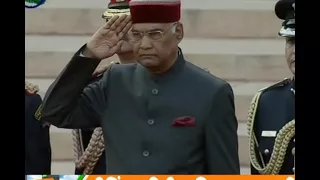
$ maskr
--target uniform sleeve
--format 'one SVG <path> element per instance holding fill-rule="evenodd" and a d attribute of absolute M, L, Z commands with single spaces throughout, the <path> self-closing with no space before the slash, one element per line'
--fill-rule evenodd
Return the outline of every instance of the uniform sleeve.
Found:
<path fill-rule="evenodd" d="M 218 89 L 215 95 L 213 100 L 213 104 L 211 112 L 207 120 L 205 129 L 206 143 L 206 157 L 208 172 L 210 174 L 240 174 L 240 167 L 238 151 L 238 141 L 237 132 L 238 124 L 235 112 L 234 98 L 233 91 L 231 87 L 227 82 Z"/>
<path fill-rule="evenodd" d="M 27 106 L 27 110 L 25 116 L 25 144 L 26 142 L 25 148 L 26 154 L 25 163 L 25 174 L 51 174 L 51 151 L 49 131 L 49 127 L 43 127 L 40 121 L 35 119 L 34 114 L 41 103 L 41 98 L 38 94 L 33 96 L 30 96 L 31 100 Z"/>
<path fill-rule="evenodd" d="M 107 83 L 109 75 L 109 71 L 106 71 L 101 79 L 92 83 L 92 74 L 98 65 L 100 61 L 84 57 L 79 56 L 80 49 L 61 73 L 55 81 L 49 88 L 45 96 L 42 109 L 41 110 L 41 119 L 50 123 L 60 128 L 81 129 L 94 128 L 100 126 L 100 120 L 103 112 L 106 107 L 106 93 Z"/>

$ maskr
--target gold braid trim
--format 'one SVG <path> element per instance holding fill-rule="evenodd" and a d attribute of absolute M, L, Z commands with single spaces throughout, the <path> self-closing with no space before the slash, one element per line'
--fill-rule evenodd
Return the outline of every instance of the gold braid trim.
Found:
<path fill-rule="evenodd" d="M 267 162 L 266 166 L 261 166 L 257 158 L 258 154 L 255 151 L 259 144 L 258 143 L 254 131 L 254 124 L 255 116 L 257 111 L 259 99 L 264 89 L 256 94 L 253 99 L 250 106 L 247 123 L 249 133 L 249 137 L 250 161 L 253 167 L 261 174 L 279 174 L 281 168 L 284 161 L 288 146 L 291 140 L 295 135 L 295 119 L 292 120 L 285 125 L 279 132 L 276 137 L 275 142 L 271 156 L 269 162 Z M 262 157 L 261 152 L 259 152 L 260 159 Z M 286 80 L 281 82 L 288 82 Z"/>
<path fill-rule="evenodd" d="M 84 170 L 85 175 L 86 174 L 90 174 L 92 173 L 94 168 L 96 164 L 100 158 L 105 149 L 104 139 L 103 134 L 102 128 L 100 127 L 94 130 L 93 136 L 90 141 L 88 146 L 90 150 L 90 146 L 92 146 L 92 150 L 93 149 L 91 153 L 92 153 L 91 158 L 88 159 L 88 164 Z M 96 138 L 93 137 L 95 136 Z"/>
<path fill-rule="evenodd" d="M 105 19 L 109 20 L 110 19 L 114 16 L 116 15 L 120 16 L 125 14 L 126 15 L 130 15 L 130 10 L 129 8 L 127 9 L 108 9 L 102 14 L 102 18 Z"/>
<path fill-rule="evenodd" d="M 33 84 L 26 81 L 25 82 L 25 90 L 26 90 L 28 94 L 35 94 L 39 91 L 39 87 L 37 85 L 33 85 Z"/>
<path fill-rule="evenodd" d="M 26 94 L 30 95 L 34 95 L 38 93 L 40 89 L 39 88 L 38 86 L 31 83 L 27 81 L 25 81 L 25 90 Z M 36 120 L 40 120 L 41 116 L 41 110 L 43 105 L 41 104 L 40 104 L 36 111 L 34 115 L 34 117 Z M 48 123 L 44 123 L 44 126 L 50 125 Z"/>
<path fill-rule="evenodd" d="M 84 174 L 91 174 L 97 162 L 101 156 L 104 150 L 104 141 L 102 128 L 98 127 L 100 128 L 95 128 L 88 145 L 86 149 L 83 151 L 82 149 L 83 143 L 80 138 L 81 136 L 81 130 L 74 130 L 72 131 L 74 143 L 74 149 L 75 155 L 76 161 L 75 159 L 76 168 L 80 168 L 80 169 L 84 168 Z"/>
<path fill-rule="evenodd" d="M 81 157 L 83 153 L 82 143 L 83 144 L 81 137 L 81 130 L 79 129 L 75 129 L 73 130 L 72 131 L 72 135 L 73 141 L 74 153 L 76 166 L 78 169 L 80 158 L 81 160 L 80 156 Z"/>

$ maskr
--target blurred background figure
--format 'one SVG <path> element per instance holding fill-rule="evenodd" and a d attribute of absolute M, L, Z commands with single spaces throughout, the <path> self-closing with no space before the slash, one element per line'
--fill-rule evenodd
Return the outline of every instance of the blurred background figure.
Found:
<path fill-rule="evenodd" d="M 36 86 L 26 81 L 25 82 L 25 173 L 26 175 L 47 174 L 51 174 L 51 151 L 49 131 L 49 126 L 43 124 L 38 120 L 36 119 L 35 115 L 37 110 L 42 102 L 40 95 L 38 95 L 39 88 Z"/>
<path fill-rule="evenodd" d="M 279 35 L 285 38 L 286 43 L 285 48 L 285 59 L 289 68 L 292 73 L 291 77 L 263 89 L 258 92 L 253 99 L 249 112 L 248 124 L 250 131 L 250 148 L 251 174 L 294 174 L 295 170 L 294 160 L 295 162 L 295 83 L 294 79 L 295 73 L 295 0 L 280 0 L 275 7 L 275 13 L 279 19 L 284 20 Z"/>

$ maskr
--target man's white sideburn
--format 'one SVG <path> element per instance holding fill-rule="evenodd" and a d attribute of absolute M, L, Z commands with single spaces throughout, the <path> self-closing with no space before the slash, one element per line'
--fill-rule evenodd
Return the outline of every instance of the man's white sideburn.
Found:
<path fill-rule="evenodd" d="M 172 26 L 171 30 L 172 34 L 175 33 L 176 33 L 176 29 L 179 22 L 173 22 L 175 23 L 170 23 L 170 26 Z"/>

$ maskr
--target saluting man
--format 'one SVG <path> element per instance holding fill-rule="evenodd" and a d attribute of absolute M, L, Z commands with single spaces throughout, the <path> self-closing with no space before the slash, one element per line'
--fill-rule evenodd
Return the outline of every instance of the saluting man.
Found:
<path fill-rule="evenodd" d="M 254 97 L 250 107 L 248 119 L 248 125 L 250 140 L 250 150 L 251 174 L 294 174 L 295 148 L 295 83 L 294 79 L 295 75 L 295 0 L 280 0 L 275 7 L 275 12 L 278 18 L 284 20 L 279 35 L 285 38 L 286 43 L 285 50 L 285 57 L 289 68 L 293 75 L 292 78 L 288 78 L 269 87 L 260 90 Z"/>
<path fill-rule="evenodd" d="M 105 174 L 240 174 L 238 150 L 237 123 L 235 112 L 233 91 L 230 84 L 185 60 L 182 50 L 178 46 L 184 36 L 183 24 L 180 22 L 181 0 L 130 0 L 130 16 L 126 15 L 112 17 L 106 24 L 96 32 L 86 45 L 77 52 L 46 93 L 41 111 L 43 119 L 60 128 L 91 128 L 102 127 L 104 140 L 109 144 L 105 148 L 107 166 Z M 89 84 L 92 78 L 92 74 L 102 59 L 108 58 L 115 54 L 122 45 L 124 36 L 129 32 L 135 58 L 139 63 L 123 64 L 112 64 L 99 81 Z"/>
<path fill-rule="evenodd" d="M 41 98 L 39 94 L 37 94 L 39 90 L 38 86 L 36 86 L 26 81 L 25 82 L 25 175 L 47 174 L 51 174 L 51 150 L 49 132 L 49 126 L 43 123 L 36 119 L 35 114 L 38 108 L 42 102 Z"/>
<path fill-rule="evenodd" d="M 105 174 L 106 170 L 105 147 L 102 128 L 98 127 L 93 129 L 79 129 L 73 130 L 74 147 L 76 159 L 76 163 L 75 174 Z M 103 13 L 102 18 L 107 21 L 111 19 L 115 15 L 121 15 L 125 14 L 129 15 L 130 13 L 129 4 L 130 0 L 111 0 L 106 11 Z M 121 64 L 134 63 L 136 62 L 133 53 L 132 45 L 130 43 L 128 39 L 128 35 L 124 36 L 122 45 L 116 53 L 118 57 Z M 94 74 L 93 82 L 98 81 L 102 77 L 102 73 L 107 70 L 108 66 L 102 66 L 97 68 Z"/>

